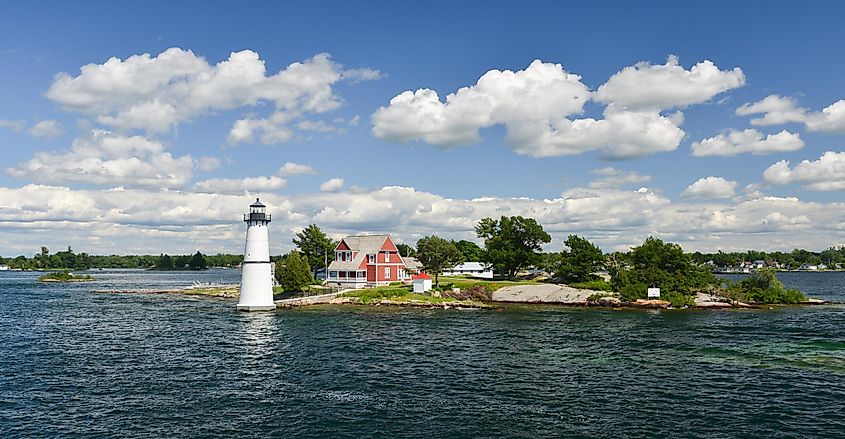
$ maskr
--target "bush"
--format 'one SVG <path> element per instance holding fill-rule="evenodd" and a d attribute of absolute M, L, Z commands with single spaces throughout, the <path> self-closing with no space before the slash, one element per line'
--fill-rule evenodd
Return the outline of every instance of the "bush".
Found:
<path fill-rule="evenodd" d="M 621 299 L 626 302 L 633 302 L 639 299 L 645 299 L 647 296 L 647 289 L 648 287 L 644 284 L 625 284 L 619 291 Z"/>
<path fill-rule="evenodd" d="M 798 290 L 792 290 L 785 288 L 776 275 L 774 269 L 761 269 L 756 271 L 748 277 L 738 282 L 729 282 L 724 294 L 730 299 L 738 301 L 762 304 L 792 304 L 801 302 L 806 300 L 806 296 Z"/>
<path fill-rule="evenodd" d="M 306 259 L 297 251 L 294 250 L 284 256 L 282 260 L 277 262 L 275 274 L 276 279 L 285 292 L 296 291 L 305 291 L 305 289 L 314 283 L 313 279 L 311 275 L 311 270 Z"/>

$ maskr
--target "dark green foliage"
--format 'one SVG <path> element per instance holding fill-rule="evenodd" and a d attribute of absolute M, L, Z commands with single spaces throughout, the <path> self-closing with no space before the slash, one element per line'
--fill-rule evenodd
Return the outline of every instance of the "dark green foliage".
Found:
<path fill-rule="evenodd" d="M 650 236 L 641 246 L 635 247 L 624 258 L 614 257 L 613 262 L 609 267 L 612 279 L 611 283 L 614 289 L 619 292 L 624 300 L 630 301 L 646 297 L 648 287 L 660 287 L 661 295 L 675 293 L 687 295 L 703 290 L 716 283 L 715 277 L 708 271 L 702 267 L 694 264 L 689 255 L 685 254 L 679 245 L 671 243 L 666 243 L 659 239 Z"/>
<path fill-rule="evenodd" d="M 283 257 L 280 261 L 276 262 L 275 275 L 277 281 L 285 292 L 296 291 L 298 292 L 303 291 L 309 286 L 313 284 L 313 279 L 311 275 L 311 271 L 306 258 L 297 251 L 294 250 Z"/>
<path fill-rule="evenodd" d="M 775 271 L 770 269 L 760 269 L 741 281 L 729 284 L 725 294 L 730 299 L 748 303 L 767 304 L 792 304 L 801 302 L 807 300 L 805 296 L 800 291 L 787 289 L 784 286 L 776 276 Z"/>
<path fill-rule="evenodd" d="M 54 281 L 63 282 L 86 281 L 92 281 L 95 279 L 89 275 L 80 275 L 71 273 L 67 271 L 60 271 L 46 274 L 39 277 L 38 280 L 42 282 L 49 282 Z"/>
<path fill-rule="evenodd" d="M 481 261 L 483 252 L 483 249 L 479 245 L 474 242 L 466 240 L 461 240 L 457 242 L 453 241 L 458 250 L 462 253 L 464 257 L 464 261 L 472 261 L 474 262 Z"/>
<path fill-rule="evenodd" d="M 292 241 L 307 260 L 309 266 L 313 268 L 313 276 L 316 277 L 316 271 L 321 268 L 325 268 L 330 263 L 334 260 L 334 250 L 337 244 L 332 240 L 315 224 L 311 224 L 300 232 L 296 233 L 296 237 Z"/>
<path fill-rule="evenodd" d="M 156 260 L 155 267 L 156 270 L 171 270 L 174 268 L 172 259 L 168 254 L 163 254 Z"/>
<path fill-rule="evenodd" d="M 435 285 L 439 285 L 439 274 L 445 269 L 451 268 L 463 262 L 463 254 L 456 247 L 454 243 L 437 236 L 428 236 L 419 240 L 417 244 L 417 257 L 422 264 L 425 272 L 435 276 Z"/>
<path fill-rule="evenodd" d="M 207 262 L 205 256 L 201 252 L 197 251 L 191 258 L 188 265 L 191 270 L 203 270 L 207 269 Z"/>
<path fill-rule="evenodd" d="M 558 260 L 554 263 L 552 268 L 555 276 L 559 278 L 566 283 L 572 283 L 587 282 L 598 278 L 593 273 L 604 268 L 605 260 L 604 255 L 600 249 L 589 241 L 576 235 L 569 235 L 564 244 L 569 250 L 562 251 Z"/>
<path fill-rule="evenodd" d="M 415 257 L 417 253 L 416 249 L 412 246 L 407 244 L 397 244 L 396 246 L 399 252 L 400 256 L 405 257 Z"/>
<path fill-rule="evenodd" d="M 519 216 L 508 217 L 503 216 L 498 220 L 487 218 L 480 220 L 475 229 L 478 237 L 484 239 L 485 247 L 480 261 L 493 265 L 494 271 L 513 279 L 520 270 L 539 263 L 541 258 L 539 253 L 542 249 L 541 245 L 551 241 L 551 236 L 543 230 L 543 227 L 532 218 L 526 218 Z"/>
<path fill-rule="evenodd" d="M 14 269 L 31 270 L 47 270 L 51 269 L 72 270 L 84 270 L 94 268 L 123 268 L 146 269 L 150 268 L 171 270 L 172 269 L 184 269 L 190 266 L 192 255 L 168 256 L 170 263 L 166 268 L 160 268 L 160 260 L 165 255 L 90 255 L 84 252 L 74 253 L 71 247 L 51 255 L 46 247 L 41 247 L 40 252 L 31 258 L 22 255 L 17 257 L 8 259 L 0 258 L 0 264 L 5 264 Z M 223 254 L 212 255 L 204 255 L 207 266 L 222 267 L 238 267 L 243 260 L 243 255 Z"/>

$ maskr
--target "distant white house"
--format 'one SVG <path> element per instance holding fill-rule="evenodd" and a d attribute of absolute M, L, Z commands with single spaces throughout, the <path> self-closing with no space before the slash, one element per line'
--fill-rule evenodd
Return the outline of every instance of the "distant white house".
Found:
<path fill-rule="evenodd" d="M 799 270 L 804 270 L 813 271 L 818 270 L 821 268 L 817 265 L 816 265 L 804 263 L 799 268 Z"/>
<path fill-rule="evenodd" d="M 446 276 L 467 276 L 480 278 L 493 279 L 493 271 L 491 266 L 478 262 L 466 262 L 449 269 L 442 270 L 442 274 Z"/>
<path fill-rule="evenodd" d="M 11 268 L 7 265 L 0 265 L 0 271 L 9 271 L 10 269 Z"/>

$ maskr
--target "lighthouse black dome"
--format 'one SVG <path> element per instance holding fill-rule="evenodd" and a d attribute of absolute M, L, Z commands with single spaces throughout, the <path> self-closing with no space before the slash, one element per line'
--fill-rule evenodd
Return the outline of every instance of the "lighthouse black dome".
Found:
<path fill-rule="evenodd" d="M 259 198 L 256 198 L 256 201 L 248 207 L 266 207 L 264 204 L 259 201 Z"/>

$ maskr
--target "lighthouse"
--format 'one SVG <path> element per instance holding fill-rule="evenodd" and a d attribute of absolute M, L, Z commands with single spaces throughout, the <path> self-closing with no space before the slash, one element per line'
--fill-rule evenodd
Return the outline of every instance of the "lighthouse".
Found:
<path fill-rule="evenodd" d="M 271 215 L 266 212 L 266 206 L 257 199 L 249 207 L 249 212 L 244 215 L 244 220 L 247 224 L 247 230 L 239 301 L 237 306 L 237 310 L 250 311 L 273 310 L 276 308 L 273 298 L 271 266 L 269 256 L 269 233 L 268 226 L 271 220 Z"/>

